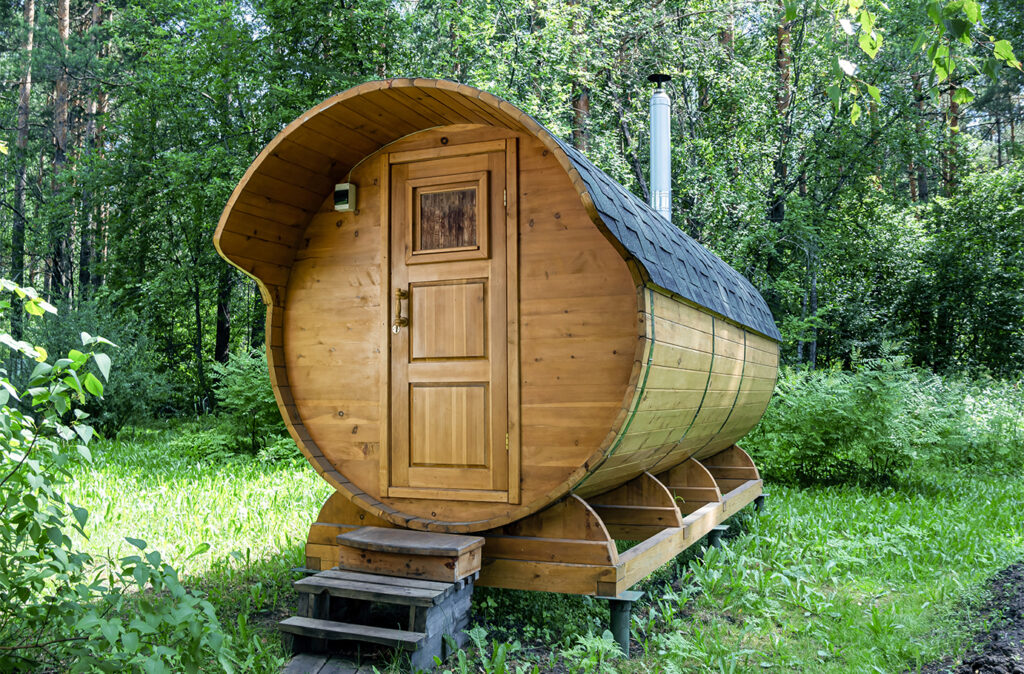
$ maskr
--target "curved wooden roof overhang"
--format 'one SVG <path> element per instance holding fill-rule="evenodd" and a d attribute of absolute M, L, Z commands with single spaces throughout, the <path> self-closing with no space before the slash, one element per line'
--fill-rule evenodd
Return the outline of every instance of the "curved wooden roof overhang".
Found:
<path fill-rule="evenodd" d="M 286 288 L 291 266 L 307 225 L 336 185 L 362 160 L 395 141 L 415 133 L 440 126 L 474 124 L 502 127 L 536 137 L 552 154 L 569 177 L 592 221 L 626 261 L 637 284 L 651 287 L 777 341 L 781 337 L 762 298 L 745 279 L 595 167 L 576 150 L 564 144 L 530 116 L 502 99 L 473 87 L 445 80 L 403 79 L 368 82 L 335 95 L 294 120 L 267 145 L 245 173 L 229 199 L 214 234 L 214 244 L 222 257 L 255 280 L 268 307 L 268 360 L 278 402 L 304 453 L 322 477 L 354 502 L 396 524 L 422 529 L 434 528 L 436 523 L 406 515 L 365 493 L 329 463 L 303 425 L 288 386 L 281 335 Z M 569 492 L 606 453 L 611 439 L 568 479 L 563 487 L 533 504 L 524 504 L 504 521 L 488 520 L 489 526 L 499 526 L 534 512 Z M 473 522 L 465 522 L 464 531 L 475 530 Z"/>
<path fill-rule="evenodd" d="M 457 124 L 480 124 L 503 127 L 534 136 L 546 146 L 570 178 L 593 221 L 628 262 L 639 283 L 651 285 L 776 341 L 782 338 L 765 303 L 747 280 L 593 165 L 583 155 L 554 136 L 531 117 L 508 102 L 469 86 L 443 80 L 394 79 L 365 83 L 330 98 L 293 121 L 270 142 L 246 172 L 227 203 L 213 239 L 221 256 L 260 282 L 266 300 L 272 301 L 270 294 L 286 285 L 291 261 L 306 225 L 338 182 L 361 160 L 400 138 L 429 128 Z"/>

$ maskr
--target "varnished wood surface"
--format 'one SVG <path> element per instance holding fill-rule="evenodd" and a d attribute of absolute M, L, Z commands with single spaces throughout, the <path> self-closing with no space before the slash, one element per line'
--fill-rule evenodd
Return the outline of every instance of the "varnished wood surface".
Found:
<path fill-rule="evenodd" d="M 498 141 L 499 151 L 463 155 L 452 143 L 435 149 L 432 156 L 414 152 L 388 152 L 379 159 L 390 163 L 390 216 L 379 225 L 389 230 L 393 325 L 399 330 L 383 333 L 390 356 L 390 430 L 386 488 L 379 496 L 437 500 L 508 502 L 510 459 L 518 463 L 519 457 L 506 438 L 510 413 L 507 376 L 509 361 L 519 355 L 507 351 L 507 285 L 516 283 L 518 265 L 506 255 L 506 162 L 504 141 Z M 455 191 L 473 193 L 472 209 L 432 214 L 419 208 L 424 195 L 451 194 Z M 451 228 L 458 233 L 430 233 L 430 228 Z M 398 293 L 407 293 L 408 301 L 400 300 Z M 443 243 L 447 249 L 430 248 Z"/>
<path fill-rule="evenodd" d="M 473 547 L 470 555 L 438 556 L 416 554 L 402 546 L 383 546 L 394 552 L 355 551 L 335 540 L 332 546 L 319 543 L 323 535 L 314 525 L 307 547 L 307 555 L 316 550 L 321 559 L 337 559 L 343 570 L 322 571 L 317 577 L 340 581 L 337 592 L 351 591 L 353 583 L 392 586 L 426 591 L 401 601 L 425 601 L 424 596 L 445 590 L 466 569 L 482 569 L 482 584 L 508 588 L 584 594 L 618 594 L 687 547 L 695 544 L 709 531 L 761 494 L 761 480 L 749 456 L 736 445 L 705 459 L 710 469 L 692 458 L 657 477 L 646 473 L 610 492 L 593 498 L 593 505 L 574 495 L 520 520 L 469 539 L 484 539 L 483 547 Z M 333 495 L 323 507 L 320 518 L 349 522 L 358 518 L 353 505 Z M 642 540 L 620 556 L 616 550 L 616 540 Z M 391 529 L 382 534 L 395 537 L 432 535 L 421 532 Z M 435 577 L 448 583 L 423 580 Z"/>
<path fill-rule="evenodd" d="M 361 549 L 412 555 L 442 555 L 456 556 L 467 553 L 483 546 L 484 541 L 481 537 L 376 527 L 362 527 L 340 535 L 336 538 L 340 544 Z"/>
<path fill-rule="evenodd" d="M 538 511 L 573 489 L 585 497 L 608 491 L 648 470 L 661 474 L 691 457 L 704 457 L 732 444 L 759 420 L 774 385 L 779 353 L 774 342 L 644 284 L 644 273 L 609 234 L 571 163 L 546 132 L 514 107 L 472 88 L 445 82 L 396 80 L 359 87 L 322 104 L 286 128 L 258 158 L 234 192 L 214 237 L 220 253 L 258 280 L 268 308 L 268 356 L 275 393 L 289 429 L 313 466 L 343 495 L 393 525 L 439 531 L 465 532 L 489 529 Z M 401 486 L 391 495 L 393 383 L 389 371 L 389 326 L 393 314 L 392 253 L 382 223 L 391 219 L 389 155 L 410 161 L 436 157 L 440 147 L 447 158 L 505 149 L 505 245 L 519 278 L 505 290 L 506 353 L 518 355 L 506 364 L 509 458 L 504 465 L 505 490 L 467 482 L 439 485 L 435 469 L 428 468 L 420 485 Z M 464 316 L 464 337 L 421 331 L 422 348 L 413 354 L 429 371 L 432 352 L 494 350 L 493 331 L 483 340 Z M 348 180 L 360 186 L 355 212 L 334 213 L 330 192 L 334 183 Z M 466 446 L 452 457 L 467 464 L 483 459 Z M 455 252 L 451 264 L 474 264 L 473 253 Z"/>

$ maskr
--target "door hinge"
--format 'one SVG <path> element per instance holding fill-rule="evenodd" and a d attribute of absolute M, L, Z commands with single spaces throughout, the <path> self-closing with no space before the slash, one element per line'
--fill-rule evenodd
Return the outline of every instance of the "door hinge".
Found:
<path fill-rule="evenodd" d="M 507 190 L 503 190 L 503 204 L 507 209 Z"/>
<path fill-rule="evenodd" d="M 506 451 L 508 451 L 510 447 L 510 437 L 508 433 L 506 433 L 505 442 Z"/>

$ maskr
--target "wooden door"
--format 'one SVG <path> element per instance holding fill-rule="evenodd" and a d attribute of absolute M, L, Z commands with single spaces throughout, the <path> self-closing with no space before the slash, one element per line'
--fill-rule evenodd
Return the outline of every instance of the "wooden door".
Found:
<path fill-rule="evenodd" d="M 518 395 L 510 395 L 510 360 L 517 363 L 516 338 L 510 338 L 510 301 L 515 305 L 515 223 L 506 208 L 508 151 L 505 141 L 486 144 L 495 150 L 458 155 L 458 148 L 389 154 L 391 331 L 390 336 L 390 436 L 386 460 L 388 497 L 513 502 L 518 499 L 518 439 L 510 436 L 517 418 Z"/>

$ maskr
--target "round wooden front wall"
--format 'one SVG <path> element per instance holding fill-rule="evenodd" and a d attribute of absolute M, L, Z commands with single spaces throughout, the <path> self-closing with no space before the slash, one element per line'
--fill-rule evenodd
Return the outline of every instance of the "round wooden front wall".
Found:
<path fill-rule="evenodd" d="M 296 415 L 325 462 L 365 495 L 355 501 L 382 504 L 389 519 L 422 529 L 481 530 L 521 518 L 565 494 L 591 470 L 626 418 L 636 384 L 646 328 L 641 322 L 637 285 L 626 262 L 590 218 L 563 168 L 536 138 L 495 127 L 466 125 L 419 132 L 365 158 L 345 179 L 357 186 L 357 210 L 338 214 L 329 198 L 307 227 L 294 259 L 282 304 L 283 367 Z M 410 322 L 392 331 L 399 315 Z"/>

